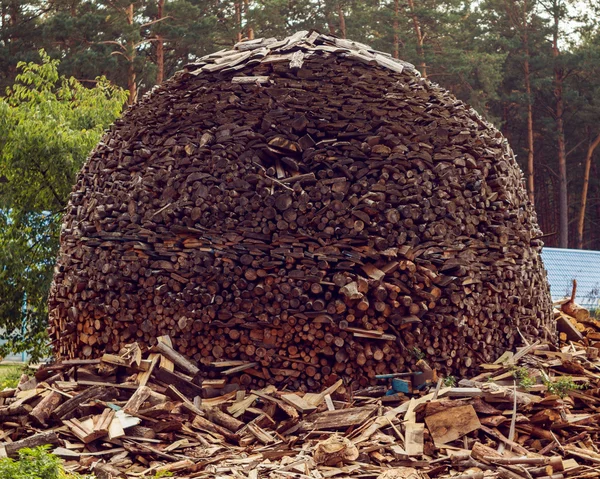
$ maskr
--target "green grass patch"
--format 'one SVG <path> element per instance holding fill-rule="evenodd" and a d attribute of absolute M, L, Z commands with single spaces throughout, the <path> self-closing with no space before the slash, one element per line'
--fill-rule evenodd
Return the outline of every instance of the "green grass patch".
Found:
<path fill-rule="evenodd" d="M 19 382 L 21 375 L 29 372 L 25 365 L 17 364 L 0 364 L 0 390 L 8 388 L 12 388 L 16 387 Z"/>

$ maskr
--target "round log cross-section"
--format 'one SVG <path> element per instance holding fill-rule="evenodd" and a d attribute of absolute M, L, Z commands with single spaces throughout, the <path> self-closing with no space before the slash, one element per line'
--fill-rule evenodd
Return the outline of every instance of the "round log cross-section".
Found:
<path fill-rule="evenodd" d="M 553 334 L 548 286 L 540 257 L 541 235 L 514 155 L 500 132 L 446 90 L 420 77 L 413 66 L 354 42 L 312 32 L 301 32 L 285 40 L 263 39 L 240 43 L 233 50 L 214 53 L 187 67 L 130 108 L 103 138 L 79 174 L 64 220 L 58 264 L 50 296 L 50 331 L 58 357 L 96 357 L 134 341 L 152 347 L 160 335 L 170 335 L 175 349 L 197 363 L 207 377 L 216 375 L 214 363 L 227 360 L 253 364 L 230 377 L 244 385 L 273 383 L 312 390 L 341 378 L 364 386 L 374 383 L 376 374 L 408 371 L 421 357 L 443 374 L 464 374 L 479 363 L 492 361 L 521 340 Z"/>

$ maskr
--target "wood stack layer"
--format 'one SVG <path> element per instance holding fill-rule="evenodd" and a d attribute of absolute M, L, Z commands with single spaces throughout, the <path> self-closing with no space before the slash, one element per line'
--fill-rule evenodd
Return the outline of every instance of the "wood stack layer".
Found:
<path fill-rule="evenodd" d="M 224 378 L 201 382 L 189 374 L 192 366 L 169 346 L 169 337 L 162 337 L 159 346 L 144 354 L 138 344 L 127 345 L 119 354 L 105 354 L 98 360 L 67 360 L 40 369 L 31 377 L 24 376 L 16 389 L 0 391 L 0 449 L 11 458 L 16 456 L 20 448 L 46 444 L 54 445 L 53 452 L 66 460 L 67 469 L 83 473 L 93 472 L 98 479 L 157 477 L 169 471 L 177 478 L 306 478 L 440 479 L 599 478 L 600 360 L 582 345 L 571 343 L 560 348 L 538 342 L 504 355 L 492 364 L 482 364 L 478 376 L 452 384 L 449 377 L 413 394 L 386 395 L 389 380 L 381 380 L 379 386 L 352 390 L 340 380 L 318 393 L 294 393 L 271 386 L 246 392 Z"/>
<path fill-rule="evenodd" d="M 286 384 L 314 389 L 342 378 L 357 380 L 363 386 L 374 383 L 377 373 L 405 371 L 423 357 L 438 370 L 463 374 L 526 338 L 545 336 L 554 329 L 547 282 L 539 254 L 542 244 L 534 213 L 522 185 L 522 174 L 504 137 L 474 111 L 445 90 L 420 77 L 413 67 L 363 45 L 315 33 L 302 32 L 285 40 L 263 39 L 237 45 L 235 49 L 210 55 L 179 74 L 136 104 L 111 128 L 80 173 L 65 218 L 56 274 L 50 296 L 51 335 L 59 357 L 89 358 L 116 352 L 133 339 L 151 347 L 162 333 L 172 335 L 177 351 L 205 365 L 221 360 L 246 362 L 248 369 L 235 377 L 244 385 Z"/>

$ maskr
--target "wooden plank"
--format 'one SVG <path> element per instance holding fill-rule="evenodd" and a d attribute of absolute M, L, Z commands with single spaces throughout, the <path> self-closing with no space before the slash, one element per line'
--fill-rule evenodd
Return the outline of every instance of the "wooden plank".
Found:
<path fill-rule="evenodd" d="M 155 367 L 162 356 L 157 353 L 150 353 L 149 355 L 150 365 L 147 371 L 142 372 L 138 374 L 136 380 L 139 386 L 146 386 L 150 378 Z"/>
<path fill-rule="evenodd" d="M 425 417 L 425 422 L 437 448 L 445 444 L 453 441 L 472 431 L 479 429 L 481 425 L 477 415 L 472 405 L 465 405 L 467 406 L 454 407 L 429 416 Z"/>
<path fill-rule="evenodd" d="M 160 363 L 160 368 L 164 369 L 170 372 L 174 372 L 174 363 L 167 357 L 161 354 Z M 165 335 L 166 336 L 159 336 L 157 339 L 158 343 L 163 343 L 172 348 L 172 342 L 170 337 Z"/>
<path fill-rule="evenodd" d="M 418 456 L 423 455 L 424 449 L 424 431 L 425 425 L 421 423 L 410 422 L 405 424 L 405 451 L 408 456 Z"/>
<path fill-rule="evenodd" d="M 297 409 L 299 412 L 304 414 L 308 412 L 314 411 L 317 407 L 311 404 L 296 394 L 284 394 L 280 396 L 283 401 Z"/>
<path fill-rule="evenodd" d="M 566 334 L 567 339 L 573 341 L 583 341 L 583 335 L 571 321 L 565 315 L 561 314 L 557 319 L 556 325 L 559 332 Z"/>
<path fill-rule="evenodd" d="M 367 405 L 367 406 L 328 411 L 316 414 L 312 414 L 304 423 L 302 430 L 319 429 L 334 429 L 341 430 L 348 427 L 360 425 L 375 413 L 377 406 L 373 405 Z"/>

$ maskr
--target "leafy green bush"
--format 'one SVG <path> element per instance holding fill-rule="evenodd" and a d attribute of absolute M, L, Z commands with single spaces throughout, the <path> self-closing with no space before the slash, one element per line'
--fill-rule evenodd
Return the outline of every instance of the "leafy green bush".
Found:
<path fill-rule="evenodd" d="M 0 347 L 0 354 L 28 352 L 33 363 L 49 355 L 47 331 L 48 321 L 47 301 L 59 244 L 60 227 L 70 192 L 79 170 L 90 152 L 100 139 L 106 127 L 119 117 L 127 95 L 125 91 L 109 83 L 106 78 L 98 78 L 93 88 L 86 88 L 73 77 L 67 78 L 58 74 L 59 62 L 41 50 L 39 63 L 18 62 L 15 82 L 0 99 L 0 339 L 6 340 Z"/>
<path fill-rule="evenodd" d="M 536 384 L 535 378 L 531 376 L 530 371 L 525 367 L 513 367 L 512 373 L 514 378 L 519 381 L 519 386 L 525 389 L 529 388 Z"/>
<path fill-rule="evenodd" d="M 20 450 L 18 460 L 8 458 L 0 459 L 0 478 L 5 479 L 92 479 L 92 476 L 82 476 L 65 472 L 60 459 L 49 452 L 49 446 L 42 446 L 34 449 L 26 448 Z"/>
<path fill-rule="evenodd" d="M 548 392 L 551 394 L 557 395 L 562 398 L 568 396 L 571 391 L 579 390 L 584 388 L 586 386 L 576 384 L 570 376 L 564 376 L 554 381 L 544 380 L 544 384 L 547 388 Z"/>
<path fill-rule="evenodd" d="M 452 376 L 445 377 L 443 381 L 444 386 L 449 387 L 455 387 L 457 383 L 456 378 L 457 377 L 450 375 Z"/>

